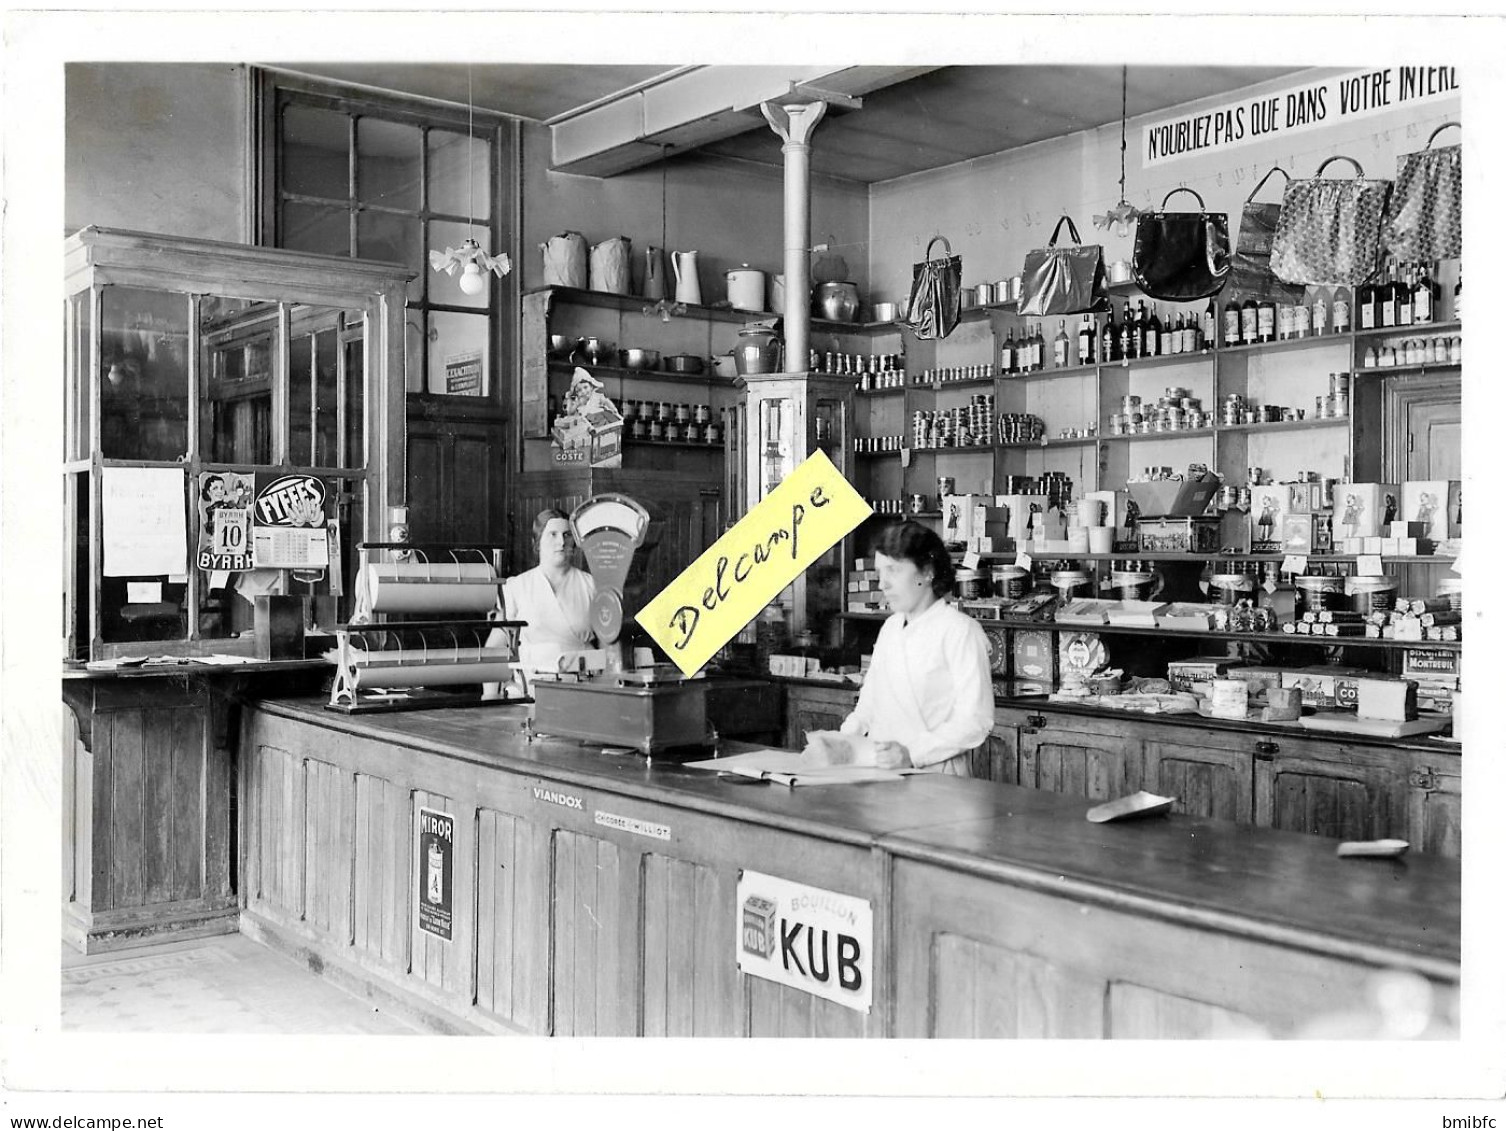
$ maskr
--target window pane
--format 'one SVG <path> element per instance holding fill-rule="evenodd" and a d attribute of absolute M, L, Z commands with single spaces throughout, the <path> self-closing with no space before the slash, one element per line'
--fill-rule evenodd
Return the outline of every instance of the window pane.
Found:
<path fill-rule="evenodd" d="M 427 315 L 423 309 L 409 308 L 406 312 L 405 335 L 405 384 L 408 392 L 420 393 L 426 390 L 424 362 L 426 356 L 427 328 Z"/>
<path fill-rule="evenodd" d="M 364 405 L 365 359 L 363 338 L 345 342 L 346 395 L 345 404 L 346 467 L 360 468 L 365 466 L 364 427 Z"/>
<path fill-rule="evenodd" d="M 486 396 L 490 389 L 488 336 L 489 318 L 483 314 L 477 315 L 435 311 L 429 314 L 432 329 L 428 349 L 428 392 L 457 395 Z"/>
<path fill-rule="evenodd" d="M 357 121 L 357 158 L 358 162 L 357 199 L 364 203 L 419 210 L 420 200 L 422 130 L 416 127 L 370 118 L 362 118 Z"/>
<path fill-rule="evenodd" d="M 459 269 L 453 274 L 431 271 L 429 279 L 429 299 L 431 303 L 463 306 L 484 309 L 490 304 L 492 272 L 482 270 L 479 277 L 482 283 L 480 291 L 473 295 L 465 293 L 460 287 L 463 271 Z M 430 221 L 429 226 L 429 249 L 443 252 L 448 249 L 458 249 L 467 238 L 475 238 L 484 252 L 491 253 L 491 229 L 485 226 L 443 221 Z"/>
<path fill-rule="evenodd" d="M 71 427 L 73 434 L 73 443 L 66 458 L 76 459 L 87 458 L 90 453 L 92 419 L 91 415 L 90 362 L 92 305 L 92 294 L 86 291 L 71 298 L 73 334 L 70 346 L 72 413 Z"/>
<path fill-rule="evenodd" d="M 106 458 L 163 460 L 175 460 L 187 454 L 189 300 L 186 295 L 109 285 L 103 290 L 101 340 L 101 405 L 102 453 Z"/>
<path fill-rule="evenodd" d="M 363 211 L 357 216 L 358 232 L 357 257 L 361 259 L 401 263 L 409 267 L 415 276 L 407 285 L 407 299 L 414 302 L 422 301 L 425 269 L 423 251 L 422 220 L 388 213 Z"/>
<path fill-rule="evenodd" d="M 313 358 L 312 337 L 308 332 L 294 329 L 290 350 L 289 389 L 289 460 L 296 466 L 312 466 L 311 437 L 311 409 L 313 401 Z"/>
<path fill-rule="evenodd" d="M 349 214 L 348 210 L 286 202 L 282 206 L 281 246 L 286 249 L 346 257 L 350 255 Z"/>
<path fill-rule="evenodd" d="M 286 192 L 345 201 L 349 199 L 349 152 L 348 117 L 340 112 L 294 105 L 285 107 L 282 116 L 282 187 Z"/>
<path fill-rule="evenodd" d="M 338 432 L 338 387 L 339 327 L 315 334 L 315 443 L 313 463 L 317 466 L 338 466 L 337 436 Z"/>
<path fill-rule="evenodd" d="M 271 457 L 272 372 L 278 332 L 276 303 L 205 296 L 200 303 L 201 347 L 200 455 L 206 461 L 232 463 L 270 463 Z"/>
<path fill-rule="evenodd" d="M 491 144 L 487 140 L 441 130 L 430 130 L 428 135 L 429 159 L 429 199 L 428 208 L 430 212 L 484 219 L 489 217 L 491 209 L 490 190 Z"/>

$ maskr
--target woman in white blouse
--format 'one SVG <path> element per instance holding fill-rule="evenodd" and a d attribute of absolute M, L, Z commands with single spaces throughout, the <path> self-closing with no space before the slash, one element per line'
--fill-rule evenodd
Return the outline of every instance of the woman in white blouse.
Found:
<path fill-rule="evenodd" d="M 528 622 L 520 632 L 517 670 L 524 678 L 539 670 L 555 670 L 563 653 L 592 649 L 594 637 L 590 622 L 590 607 L 597 590 L 592 575 L 571 565 L 574 540 L 569 517 L 562 510 L 547 508 L 537 515 L 532 529 L 539 565 L 502 582 L 502 612 L 505 619 Z M 494 697 L 501 688 L 490 684 L 484 686 L 487 697 Z M 500 631 L 493 636 L 496 644 L 501 645 Z"/>
<path fill-rule="evenodd" d="M 856 707 L 843 723 L 841 732 L 866 735 L 876 740 L 879 765 L 969 776 L 967 752 L 982 744 L 994 726 L 993 686 L 986 638 L 979 624 L 946 602 L 955 577 L 950 557 L 937 533 L 908 520 L 887 528 L 880 536 L 874 551 L 881 588 L 893 612 L 880 631 Z"/>

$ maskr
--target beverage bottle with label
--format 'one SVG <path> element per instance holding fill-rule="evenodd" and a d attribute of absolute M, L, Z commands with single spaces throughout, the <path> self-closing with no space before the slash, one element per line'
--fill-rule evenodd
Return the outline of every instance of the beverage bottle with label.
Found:
<path fill-rule="evenodd" d="M 1327 332 L 1328 310 L 1328 304 L 1325 291 L 1320 290 L 1315 296 L 1311 312 L 1311 329 L 1314 336 L 1322 336 Z"/>
<path fill-rule="evenodd" d="M 1276 314 L 1277 340 L 1286 340 L 1294 335 L 1294 327 L 1293 308 L 1287 304 L 1278 304 Z"/>
<path fill-rule="evenodd" d="M 1242 309 L 1239 303 L 1231 301 L 1224 306 L 1224 331 L 1223 346 L 1227 348 L 1239 345 L 1242 340 Z"/>
<path fill-rule="evenodd" d="M 1155 357 L 1162 353 L 1161 330 L 1161 325 L 1156 308 L 1153 305 L 1148 320 L 1143 322 L 1142 345 L 1142 357 Z"/>
<path fill-rule="evenodd" d="M 1453 291 L 1453 320 L 1462 321 L 1462 266 Z"/>
<path fill-rule="evenodd" d="M 1217 339 L 1217 330 L 1218 318 L 1215 299 L 1210 298 L 1207 308 L 1202 314 L 1200 324 L 1198 328 L 1197 343 L 1200 350 L 1213 346 Z"/>
<path fill-rule="evenodd" d="M 1053 363 L 1055 368 L 1065 368 L 1068 363 L 1068 340 L 1064 327 L 1064 318 L 1058 323 L 1058 332 L 1053 343 Z"/>
<path fill-rule="evenodd" d="M 1255 344 L 1259 339 L 1258 305 L 1254 297 L 1249 297 L 1242 305 L 1240 309 L 1240 340 L 1242 344 L 1249 345 Z"/>
<path fill-rule="evenodd" d="M 1175 322 L 1170 314 L 1163 325 L 1161 339 L 1162 353 L 1166 355 L 1176 355 L 1181 353 L 1184 341 L 1184 332 L 1185 328 L 1179 311 Z"/>
<path fill-rule="evenodd" d="M 1332 313 L 1332 324 L 1333 332 L 1337 334 L 1348 333 L 1352 330 L 1351 320 L 1352 316 L 1351 293 L 1347 287 L 1341 286 L 1333 292 Z"/>
<path fill-rule="evenodd" d="M 1014 372 L 1015 346 L 1012 326 L 1011 326 L 1001 347 L 1000 360 L 1000 369 L 1002 373 L 1008 374 Z"/>
<path fill-rule="evenodd" d="M 1117 361 L 1122 359 L 1121 344 L 1118 327 L 1115 321 L 1112 306 L 1110 306 L 1105 324 L 1103 329 L 1101 354 L 1104 361 Z"/>
<path fill-rule="evenodd" d="M 1257 322 L 1258 340 L 1263 343 L 1271 342 L 1276 340 L 1276 305 L 1273 300 L 1267 298 L 1258 304 L 1257 311 Z"/>
<path fill-rule="evenodd" d="M 1037 322 L 1034 328 L 1032 340 L 1032 346 L 1030 359 L 1032 372 L 1044 369 L 1045 346 L 1044 331 L 1041 323 Z"/>
<path fill-rule="evenodd" d="M 1434 321 L 1435 296 L 1437 285 L 1427 264 L 1419 264 L 1414 280 L 1412 296 L 1412 323 L 1417 324 L 1426 324 Z"/>
<path fill-rule="evenodd" d="M 1377 328 L 1379 324 L 1376 311 L 1375 293 L 1379 289 L 1377 285 L 1366 281 L 1359 286 L 1355 293 L 1355 301 L 1357 308 L 1357 329 L 1363 331 Z"/>
<path fill-rule="evenodd" d="M 1376 288 L 1375 299 L 1377 306 L 1375 325 L 1383 328 L 1396 326 L 1399 309 L 1399 282 L 1396 277 L 1396 266 L 1393 260 L 1387 259 L 1386 264 L 1384 282 Z"/>
<path fill-rule="evenodd" d="M 1312 311 L 1306 304 L 1300 303 L 1293 308 L 1292 315 L 1293 322 L 1292 329 L 1292 336 L 1301 339 L 1308 337 L 1310 332 Z"/>
<path fill-rule="evenodd" d="M 1413 264 L 1404 264 L 1394 286 L 1395 326 L 1410 326 L 1413 322 L 1413 296 L 1416 274 Z"/>
<path fill-rule="evenodd" d="M 1078 365 L 1092 365 L 1095 361 L 1094 351 L 1095 337 L 1094 321 L 1091 315 L 1085 313 L 1082 317 L 1078 333 Z"/>
<path fill-rule="evenodd" d="M 1121 328 L 1121 355 L 1126 360 L 1133 360 L 1139 357 L 1138 329 L 1132 317 L 1129 301 L 1125 300 L 1123 308 L 1123 324 Z"/>

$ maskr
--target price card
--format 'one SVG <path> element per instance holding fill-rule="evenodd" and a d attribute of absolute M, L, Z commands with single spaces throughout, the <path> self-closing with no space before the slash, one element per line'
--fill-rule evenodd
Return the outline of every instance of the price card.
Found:
<path fill-rule="evenodd" d="M 1307 571 L 1308 558 L 1304 555 L 1289 555 L 1285 556 L 1281 569 L 1284 572 L 1297 575 L 1303 574 Z"/>
<path fill-rule="evenodd" d="M 1464 573 L 1462 566 L 1464 559 L 1461 552 L 1455 559 L 1451 567 L 1451 572 L 1458 574 L 1462 577 Z"/>
<path fill-rule="evenodd" d="M 901 464 L 903 468 L 909 468 L 911 461 L 911 449 L 907 447 L 900 449 L 901 459 Z"/>
<path fill-rule="evenodd" d="M 1033 560 L 1030 554 L 1023 551 L 1019 551 L 1016 558 L 1015 565 L 1021 568 L 1028 570 L 1032 569 Z"/>
<path fill-rule="evenodd" d="M 1367 555 L 1358 555 L 1357 560 L 1356 574 L 1364 576 L 1382 575 L 1384 571 L 1381 555 Z"/>
<path fill-rule="evenodd" d="M 968 548 L 963 557 L 961 565 L 965 569 L 976 569 L 980 563 L 981 555 L 976 543 L 970 543 Z"/>

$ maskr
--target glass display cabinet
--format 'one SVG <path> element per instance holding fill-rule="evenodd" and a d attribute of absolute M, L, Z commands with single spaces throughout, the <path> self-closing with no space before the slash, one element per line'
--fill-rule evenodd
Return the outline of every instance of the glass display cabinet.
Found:
<path fill-rule="evenodd" d="M 728 422 L 728 494 L 738 518 L 775 488 L 811 454 L 821 450 L 850 482 L 852 478 L 852 445 L 850 441 L 854 392 L 853 379 L 814 373 L 784 373 L 738 377 L 745 395 Z M 851 557 L 850 539 L 844 539 L 819 559 L 779 597 L 790 633 L 811 632 L 819 639 L 829 639 L 836 629 L 835 615 L 843 606 L 844 581 Z"/>
<path fill-rule="evenodd" d="M 384 539 L 389 512 L 404 496 L 404 310 L 407 269 L 332 257 L 90 227 L 66 241 L 65 659 L 84 662 L 131 654 L 251 654 L 254 594 L 307 595 L 326 620 L 344 619 L 351 598 L 355 542 Z M 281 482 L 298 506 L 274 514 Z M 307 531 L 324 527 L 324 549 Z"/>

